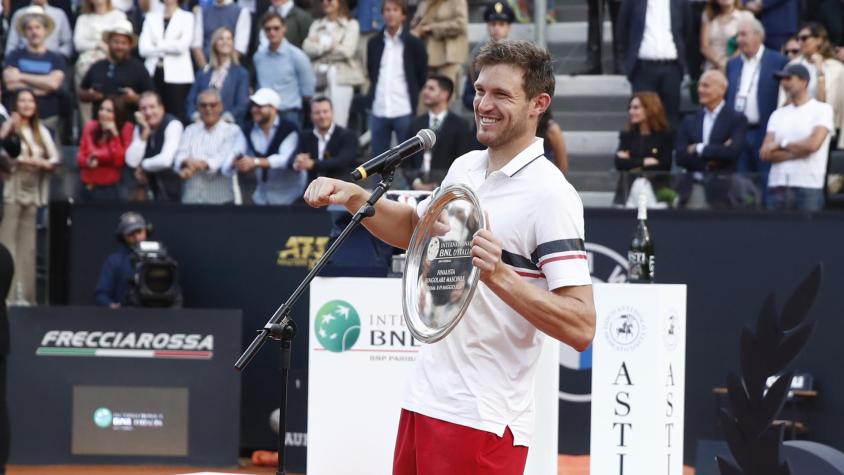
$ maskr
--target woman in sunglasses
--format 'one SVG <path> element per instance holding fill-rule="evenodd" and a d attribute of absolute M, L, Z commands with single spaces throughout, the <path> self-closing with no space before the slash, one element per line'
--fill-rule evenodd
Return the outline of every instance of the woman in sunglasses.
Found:
<path fill-rule="evenodd" d="M 795 60 L 800 56 L 801 52 L 800 43 L 797 38 L 796 34 L 789 38 L 785 43 L 782 48 L 781 53 L 788 58 L 789 62 Z"/>

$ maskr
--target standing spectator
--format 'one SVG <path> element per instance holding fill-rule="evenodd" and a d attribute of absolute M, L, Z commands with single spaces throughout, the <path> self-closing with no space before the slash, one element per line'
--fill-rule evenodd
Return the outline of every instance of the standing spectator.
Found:
<path fill-rule="evenodd" d="M 266 19 L 266 13 L 273 12 L 280 16 L 286 25 L 286 29 L 282 36 L 290 43 L 300 49 L 308 34 L 313 18 L 311 14 L 294 4 L 294 0 L 271 0 L 268 9 L 262 12 L 258 12 L 261 18 Z M 260 46 L 265 48 L 270 42 L 265 30 L 260 35 Z"/>
<path fill-rule="evenodd" d="M 796 35 L 788 39 L 788 40 L 783 46 L 781 52 L 788 60 L 790 62 L 799 58 L 801 54 L 801 45 Z"/>
<path fill-rule="evenodd" d="M 812 21 L 821 23 L 825 28 L 829 35 L 830 41 L 835 45 L 841 46 L 844 45 L 844 4 L 839 0 L 807 0 L 804 4 L 804 20 Z"/>
<path fill-rule="evenodd" d="M 349 174 L 354 167 L 357 158 L 358 142 L 357 136 L 353 131 L 338 124 L 335 120 L 331 100 L 325 97 L 317 97 L 311 105 L 311 120 L 314 125 L 313 131 L 303 133 L 300 147 L 301 153 L 297 154 L 293 166 L 294 170 L 303 170 L 308 172 L 308 183 L 321 176 L 344 180 L 348 180 Z"/>
<path fill-rule="evenodd" d="M 200 120 L 188 126 L 183 133 L 175 158 L 175 167 L 183 181 L 182 194 L 182 203 L 195 204 L 225 204 L 234 202 L 233 178 L 231 172 L 231 165 L 236 157 L 243 155 L 245 151 L 245 143 L 240 129 L 237 125 L 221 120 L 223 109 L 223 102 L 219 91 L 215 89 L 206 89 L 198 95 L 197 104 Z"/>
<path fill-rule="evenodd" d="M 48 50 L 44 40 L 51 33 L 53 23 L 50 17 L 42 13 L 24 13 L 34 7 L 29 7 L 19 18 L 19 23 L 24 31 L 27 42 L 26 48 L 14 50 L 7 54 L 3 75 L 3 79 L 7 90 L 26 88 L 32 89 L 28 95 L 36 95 L 38 106 L 35 110 L 39 113 L 40 121 L 38 125 L 43 125 L 54 130 L 58 129 L 59 101 L 59 92 L 64 80 L 65 61 L 61 54 Z"/>
<path fill-rule="evenodd" d="M 661 2 L 644 0 L 628 0 L 622 2 L 617 29 L 619 40 L 623 42 L 625 72 L 632 85 L 634 92 L 643 91 L 655 91 L 659 96 L 669 120 L 674 124 L 679 120 L 680 91 L 685 65 L 686 52 L 685 42 L 691 28 L 689 6 L 687 0 L 670 0 Z"/>
<path fill-rule="evenodd" d="M 196 65 L 200 69 L 207 65 L 214 41 L 213 36 L 219 28 L 226 28 L 233 36 L 233 47 L 241 55 L 246 55 L 248 50 L 251 31 L 251 16 L 249 11 L 230 0 L 214 0 L 211 4 L 195 7 L 195 30 L 192 48 Z"/>
<path fill-rule="evenodd" d="M 181 121 L 186 121 L 186 112 L 185 107 L 187 96 L 194 79 L 193 65 L 191 61 L 190 50 L 194 33 L 194 15 L 179 8 L 179 0 L 164 0 L 164 11 L 152 11 L 147 13 L 140 36 L 139 53 L 145 60 L 145 65 L 155 85 L 156 89 L 163 99 L 166 110 Z"/>
<path fill-rule="evenodd" d="M 470 150 L 471 136 L 469 127 L 465 120 L 448 109 L 448 105 L 454 90 L 454 84 L 450 78 L 440 74 L 432 74 L 425 83 L 421 96 L 422 101 L 428 111 L 412 120 L 408 135 L 413 136 L 423 129 L 431 129 L 436 133 L 437 139 L 433 148 L 415 156 L 411 170 L 407 170 L 408 180 L 415 190 L 432 190 L 439 185 L 453 161 Z"/>
<path fill-rule="evenodd" d="M 808 92 L 810 76 L 808 69 L 803 64 L 793 64 L 776 73 L 790 101 L 787 105 L 773 112 L 768 123 L 767 133 L 760 152 L 760 158 L 772 163 L 768 185 L 767 208 L 773 210 L 820 211 L 823 207 L 829 144 L 834 129 L 832 107 L 811 97 Z"/>
<path fill-rule="evenodd" d="M 833 123 L 837 127 L 844 125 L 844 66 L 835 56 L 834 47 L 829 41 L 825 28 L 820 23 L 808 23 L 799 30 L 797 37 L 802 54 L 797 58 L 792 60 L 789 64 L 801 64 L 806 67 L 810 75 L 808 90 L 809 95 L 821 102 L 825 102 L 833 107 L 834 115 Z M 839 144 L 844 146 L 844 140 L 839 139 Z M 783 90 L 781 92 L 782 99 L 785 99 Z"/>
<path fill-rule="evenodd" d="M 469 51 L 468 44 L 468 9 L 467 0 L 422 0 L 419 4 L 414 17 L 411 22 L 411 33 L 424 41 L 428 57 L 428 66 L 429 72 L 443 75 L 452 80 L 454 84 L 460 84 L 459 74 L 462 65 L 466 60 Z"/>
<path fill-rule="evenodd" d="M 546 158 L 556 165 L 564 174 L 568 172 L 569 164 L 565 140 L 561 129 L 558 124 L 554 121 L 550 111 L 547 111 L 539 120 L 536 136 L 544 140 L 543 144 Z"/>
<path fill-rule="evenodd" d="M 113 8 L 110 0 L 84 0 L 81 9 L 82 13 L 77 19 L 74 31 L 74 45 L 78 56 L 76 60 L 74 72 L 74 81 L 75 89 L 78 95 L 81 83 L 91 66 L 95 63 L 106 58 L 108 54 L 109 47 L 103 33 L 118 25 L 128 24 L 128 32 L 131 36 L 133 32 L 124 12 Z M 86 124 L 91 118 L 91 105 L 80 100 L 78 109 L 81 117 L 81 123 Z"/>
<path fill-rule="evenodd" d="M 103 39 L 108 47 L 108 54 L 106 58 L 93 64 L 90 68 L 80 84 L 79 98 L 82 103 L 93 103 L 95 109 L 98 102 L 109 96 L 120 96 L 130 112 L 135 112 L 141 93 L 154 89 L 153 83 L 143 63 L 131 55 L 137 39 L 133 32 L 130 21 L 126 20 L 111 26 L 103 34 Z"/>
<path fill-rule="evenodd" d="M 500 41 L 508 38 L 512 29 L 512 24 L 515 20 L 515 15 L 511 7 L 501 1 L 488 4 L 484 12 L 484 20 L 486 25 L 489 41 Z M 467 110 L 472 111 L 475 93 L 474 84 L 477 74 L 472 68 L 472 62 L 478 51 L 482 47 L 485 42 L 479 42 L 472 50 L 469 56 L 466 70 L 467 72 L 461 100 L 464 106 Z"/>
<path fill-rule="evenodd" d="M 317 86 L 317 92 L 321 92 L 329 98 L 333 106 L 334 122 L 346 128 L 355 87 L 363 84 L 364 78 L 361 64 L 357 55 L 359 36 L 359 26 L 356 20 L 349 18 L 349 12 L 346 0 L 323 0 L 322 4 L 325 16 L 311 24 L 310 32 L 303 44 L 303 50 L 312 59 Z"/>
<path fill-rule="evenodd" d="M 137 125 L 134 131 L 132 142 L 126 152 L 126 164 L 135 169 L 134 175 L 138 185 L 150 191 L 156 201 L 180 202 L 180 191 L 181 185 L 178 177 L 173 171 L 174 157 L 183 132 L 182 123 L 173 115 L 165 112 L 165 107 L 160 96 L 154 92 L 146 92 L 141 95 L 139 103 L 139 110 L 135 115 Z"/>
<path fill-rule="evenodd" d="M 45 27 L 47 31 L 43 40 L 45 48 L 55 53 L 61 54 L 66 61 L 73 53 L 72 37 L 73 33 L 67 14 L 61 9 L 49 5 L 46 0 L 33 0 L 31 6 L 16 11 L 9 24 L 14 27 L 9 29 L 6 44 L 5 53 L 7 57 L 14 50 L 27 48 L 27 36 L 25 32 L 26 26 L 25 18 L 33 15 L 40 16 L 45 16 L 50 20 L 46 20 Z"/>
<path fill-rule="evenodd" d="M 303 119 L 302 113 L 303 101 L 313 96 L 315 87 L 315 78 L 307 55 L 300 49 L 289 41 L 285 39 L 286 25 L 284 18 L 271 10 L 262 19 L 261 24 L 269 42 L 266 48 L 262 48 L 254 54 L 253 61 L 256 72 L 258 88 L 269 88 L 275 91 L 280 97 L 281 101 L 279 111 L 281 116 L 300 127 Z"/>
<path fill-rule="evenodd" d="M 77 153 L 77 161 L 83 186 L 81 198 L 85 202 L 108 201 L 113 202 L 119 200 L 121 193 L 118 189 L 125 161 L 125 153 L 133 139 L 133 125 L 128 119 L 128 114 L 122 99 L 118 96 L 110 96 L 100 102 L 96 119 L 85 123 Z"/>
<path fill-rule="evenodd" d="M 49 178 L 55 167 L 59 165 L 60 159 L 53 140 L 47 128 L 39 120 L 35 93 L 28 88 L 18 91 L 14 100 L 14 112 L 20 117 L 16 131 L 21 143 L 21 153 L 13 162 L 12 172 L 4 185 L 3 195 L 4 209 L 2 222 L 0 222 L 0 242 L 8 248 L 17 264 L 13 287 L 8 298 L 14 295 L 15 299 L 21 298 L 28 303 L 34 304 L 36 300 L 35 286 L 36 222 L 36 215 L 38 208 L 49 204 Z"/>
<path fill-rule="evenodd" d="M 747 119 L 743 114 L 726 106 L 724 99 L 727 88 L 727 79 L 719 70 L 709 70 L 702 75 L 698 84 L 698 96 L 702 107 L 696 113 L 686 116 L 678 129 L 676 145 L 676 157 L 678 165 L 686 169 L 688 173 L 688 193 L 681 192 L 681 202 L 691 208 L 702 208 L 707 203 L 711 206 L 721 208 L 740 203 L 730 203 L 731 176 L 736 170 L 737 163 L 744 147 L 745 133 Z"/>
<path fill-rule="evenodd" d="M 404 0 L 385 0 L 382 7 L 382 13 L 385 23 L 384 31 L 370 39 L 367 48 L 367 69 L 371 83 L 368 94 L 368 98 L 372 105 L 372 114 L 370 122 L 371 140 L 371 151 L 374 156 L 389 149 L 393 132 L 399 143 L 407 138 L 410 123 L 416 110 L 420 89 L 427 77 L 427 55 L 424 44 L 420 40 L 403 29 L 407 6 Z"/>
<path fill-rule="evenodd" d="M 653 190 L 658 190 L 667 184 L 667 177 L 659 176 L 659 172 L 666 172 L 670 170 L 674 145 L 673 135 L 669 128 L 669 122 L 658 95 L 652 92 L 643 91 L 634 93 L 628 104 L 628 122 L 619 137 L 619 143 L 615 158 L 615 168 L 622 172 L 616 192 L 615 204 L 629 203 L 628 197 L 633 180 L 643 172 L 657 172 L 647 176 Z"/>
<path fill-rule="evenodd" d="M 613 74 L 620 74 L 623 69 L 621 62 L 620 42 L 615 33 L 619 13 L 621 5 L 621 0 L 588 0 L 587 5 L 588 22 L 587 35 L 587 68 L 579 74 L 587 74 L 598 75 L 603 73 L 602 55 L 605 15 L 608 14 L 611 23 L 613 59 Z"/>
<path fill-rule="evenodd" d="M 743 8 L 739 0 L 708 0 L 702 17 L 700 36 L 701 52 L 706 61 L 704 66 L 705 70 L 717 69 L 723 72 L 726 70 L 726 63 L 737 51 L 737 46 L 735 38 L 741 21 L 753 18 L 753 14 Z"/>
<path fill-rule="evenodd" d="M 762 24 L 766 33 L 765 42 L 765 46 L 775 51 L 779 51 L 781 47 L 798 29 L 800 2 L 799 0 L 750 0 L 745 2 L 746 8 L 760 18 Z"/>
<path fill-rule="evenodd" d="M 237 124 L 244 120 L 248 109 L 249 87 L 249 72 L 239 64 L 239 56 L 234 48 L 232 32 L 227 27 L 222 27 L 215 31 L 211 39 L 210 62 L 199 71 L 188 95 L 186 107 L 188 116 L 192 122 L 198 119 L 196 105 L 197 98 L 200 92 L 210 88 L 220 91 L 223 103 L 223 119 Z"/>
<path fill-rule="evenodd" d="M 307 173 L 303 170 L 292 170 L 294 157 L 299 145 L 299 135 L 297 125 L 283 118 L 279 113 L 281 99 L 276 92 L 268 88 L 261 88 L 250 97 L 253 122 L 244 126 L 244 134 L 247 144 L 247 154 L 234 161 L 234 166 L 240 174 L 255 171 L 258 184 L 253 195 L 253 202 L 259 205 L 284 205 L 291 204 L 301 199 L 306 183 Z"/>
<path fill-rule="evenodd" d="M 770 163 L 759 160 L 759 149 L 762 143 L 769 118 L 777 106 L 778 83 L 773 74 L 784 67 L 787 62 L 786 58 L 777 52 L 764 46 L 765 31 L 761 23 L 754 18 L 740 22 L 737 39 L 740 56 L 730 60 L 727 65 L 728 90 L 727 95 L 727 107 L 743 113 L 747 119 L 747 131 L 744 143 L 745 147 L 738 164 L 738 171 L 742 173 L 755 173 L 759 175 L 761 188 L 765 190 Z"/>

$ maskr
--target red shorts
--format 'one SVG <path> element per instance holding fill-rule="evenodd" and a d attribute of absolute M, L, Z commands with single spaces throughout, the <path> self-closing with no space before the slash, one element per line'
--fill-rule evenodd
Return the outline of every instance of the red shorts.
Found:
<path fill-rule="evenodd" d="M 403 409 L 400 418 L 393 463 L 393 475 L 523 475 L 528 451 L 527 446 L 513 446 L 513 435 L 508 426 L 502 438 L 491 433 L 432 418 Z"/>

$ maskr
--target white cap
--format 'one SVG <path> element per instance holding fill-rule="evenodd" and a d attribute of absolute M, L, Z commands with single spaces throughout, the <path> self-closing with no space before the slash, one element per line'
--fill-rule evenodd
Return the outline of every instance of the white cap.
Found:
<path fill-rule="evenodd" d="M 273 89 L 267 88 L 260 88 L 250 97 L 250 101 L 260 106 L 271 106 L 276 109 L 280 109 L 281 97 Z"/>

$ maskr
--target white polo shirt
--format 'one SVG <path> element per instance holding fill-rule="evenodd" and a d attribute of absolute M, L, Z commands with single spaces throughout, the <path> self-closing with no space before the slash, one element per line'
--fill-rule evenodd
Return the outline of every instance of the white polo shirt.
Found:
<path fill-rule="evenodd" d="M 506 426 L 514 433 L 514 445 L 529 445 L 534 426 L 534 381 L 536 366 L 541 351 L 542 333 L 505 303 L 483 284 L 479 283 L 477 290 L 462 320 L 446 338 L 422 348 L 410 378 L 403 405 L 405 409 L 431 417 L 503 436 Z M 502 260 L 533 285 L 548 290 L 569 286 L 592 285 L 584 245 L 583 208 L 579 196 L 557 167 L 545 158 L 542 139 L 537 139 L 502 168 L 485 177 L 489 158 L 487 151 L 472 151 L 455 160 L 442 183 L 443 186 L 460 183 L 469 186 L 478 196 L 483 210 L 488 213 L 492 232 L 503 245 Z M 430 202 L 430 197 L 418 205 L 417 210 L 421 217 Z"/>

